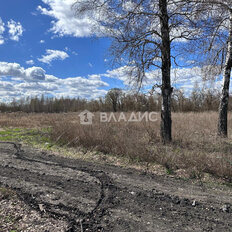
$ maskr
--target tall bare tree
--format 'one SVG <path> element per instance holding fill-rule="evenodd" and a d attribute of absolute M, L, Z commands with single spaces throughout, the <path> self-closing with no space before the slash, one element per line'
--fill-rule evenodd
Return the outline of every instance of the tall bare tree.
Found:
<path fill-rule="evenodd" d="M 229 93 L 230 81 L 232 66 L 232 0 L 187 0 L 193 4 L 194 4 L 195 16 L 193 20 L 196 26 L 201 28 L 202 38 L 197 45 L 200 45 L 201 56 L 207 61 L 208 67 L 213 67 L 214 71 L 216 66 L 218 72 L 212 74 L 218 75 L 222 73 L 223 77 L 223 84 L 222 89 L 219 109 L 218 128 L 218 135 L 226 138 L 228 133 L 227 128 L 228 118 Z M 208 73 L 205 75 L 209 75 L 209 72 L 213 69 L 208 69 L 204 70 Z"/>
<path fill-rule="evenodd" d="M 221 97 L 219 109 L 218 132 L 219 135 L 227 137 L 228 135 L 228 118 L 227 120 L 228 115 L 229 95 L 230 80 L 232 67 L 232 7 L 231 3 L 227 5 L 223 5 L 229 17 L 227 29 L 228 31 L 228 37 L 226 42 L 227 44 L 226 54 L 226 58 L 224 66 L 223 83 L 223 85 Z"/>
<path fill-rule="evenodd" d="M 196 36 L 196 30 L 193 30 L 189 16 L 191 13 L 191 5 L 187 1 L 173 0 L 77 0 L 74 6 L 79 17 L 83 13 L 97 22 L 93 30 L 97 31 L 98 36 L 100 30 L 103 36 L 113 38 L 111 47 L 111 51 L 114 63 L 125 65 L 128 72 L 139 85 L 140 88 L 146 77 L 147 70 L 161 69 L 161 84 L 160 86 L 162 95 L 161 118 L 161 137 L 164 143 L 170 142 L 172 139 L 171 127 L 172 129 L 171 108 L 171 97 L 173 89 L 171 83 L 171 69 L 172 63 L 176 63 L 178 60 L 174 49 L 171 50 L 180 43 Z"/>

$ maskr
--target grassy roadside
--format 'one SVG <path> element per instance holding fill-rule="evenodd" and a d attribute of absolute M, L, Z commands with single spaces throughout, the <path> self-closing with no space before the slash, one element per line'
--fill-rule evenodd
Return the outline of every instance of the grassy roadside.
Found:
<path fill-rule="evenodd" d="M 49 145 L 51 142 L 49 138 L 49 129 L 36 129 L 16 128 L 2 128 L 4 129 L 0 129 L 0 140 L 2 141 L 6 141 L 23 142 L 29 145 L 38 145 L 45 144 Z"/>
<path fill-rule="evenodd" d="M 169 174 L 168 170 L 160 165 L 156 164 L 150 164 L 147 162 L 140 162 L 137 160 L 133 160 L 126 157 L 122 157 L 116 156 L 112 154 L 104 154 L 95 150 L 89 149 L 82 147 L 73 148 L 65 145 L 61 145 L 53 141 L 50 137 L 50 129 L 43 128 L 41 129 L 35 128 L 37 129 L 25 128 L 4 128 L 0 130 L 0 141 L 14 142 L 18 142 L 35 148 L 58 155 L 75 159 L 79 159 L 91 162 L 99 163 L 112 164 L 119 166 L 130 168 L 134 168 L 146 171 L 150 171 L 157 174 Z"/>
<path fill-rule="evenodd" d="M 51 139 L 51 129 L 45 128 L 40 129 L 38 128 L 34 129 L 28 128 L 5 128 L 0 130 L 0 141 L 12 141 L 21 143 L 25 145 L 31 146 L 38 149 L 61 156 L 75 159 L 79 159 L 91 162 L 102 164 L 115 165 L 127 168 L 132 168 L 161 175 L 168 175 L 183 179 L 191 179 L 197 182 L 213 185 L 223 185 L 232 186 L 231 184 L 224 180 L 204 172 L 199 172 L 197 169 L 194 174 L 187 171 L 189 170 L 182 169 L 178 169 L 176 172 L 169 168 L 156 163 L 150 162 L 146 162 L 128 157 L 124 156 L 119 156 L 111 154 L 105 154 L 94 149 L 88 149 L 80 146 L 78 147 L 70 147 L 65 145 L 61 145 L 57 142 Z"/>

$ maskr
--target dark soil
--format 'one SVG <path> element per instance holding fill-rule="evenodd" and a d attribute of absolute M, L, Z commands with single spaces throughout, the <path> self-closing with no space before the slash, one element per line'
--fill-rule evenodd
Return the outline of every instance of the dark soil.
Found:
<path fill-rule="evenodd" d="M 98 232 L 96 231 L 133 232 L 137 231 L 146 232 L 151 231 L 158 232 L 163 231 L 167 232 L 198 231 L 216 231 L 221 232 L 232 231 L 232 192 L 230 188 L 223 188 L 203 187 L 199 184 L 195 184 L 188 181 L 149 174 L 130 169 L 125 169 L 113 166 L 107 166 L 55 156 L 26 147 L 21 148 L 20 145 L 12 143 L 0 143 L 0 182 L 1 186 L 10 188 L 17 192 L 18 196 L 31 207 L 39 212 L 50 216 L 56 219 L 67 220 L 69 227 L 68 231 L 85 231 Z M 42 212 L 39 206 L 43 206 Z"/>

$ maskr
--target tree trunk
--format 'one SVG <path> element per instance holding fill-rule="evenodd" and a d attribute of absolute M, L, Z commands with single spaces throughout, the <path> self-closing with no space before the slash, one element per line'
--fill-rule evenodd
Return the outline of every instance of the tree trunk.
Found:
<path fill-rule="evenodd" d="M 117 112 L 117 101 L 113 100 L 112 104 L 113 108 L 113 111 L 116 112 Z"/>
<path fill-rule="evenodd" d="M 162 57 L 162 90 L 161 88 L 162 94 L 161 116 L 161 137 L 163 142 L 166 143 L 171 142 L 172 138 L 172 134 L 171 131 L 172 127 L 171 112 L 171 96 L 173 88 L 171 86 L 171 51 L 170 44 L 169 23 L 169 18 L 167 8 L 167 0 L 159 0 L 160 18 L 161 29 L 162 45 L 161 49 Z"/>
<path fill-rule="evenodd" d="M 228 114 L 229 94 L 230 80 L 232 65 L 232 8 L 230 11 L 230 26 L 229 30 L 228 47 L 226 61 L 224 71 L 223 83 L 222 94 L 220 101 L 219 111 L 218 130 L 218 135 L 222 137 L 226 137 L 228 136 L 227 123 L 228 119 L 227 118 Z"/>

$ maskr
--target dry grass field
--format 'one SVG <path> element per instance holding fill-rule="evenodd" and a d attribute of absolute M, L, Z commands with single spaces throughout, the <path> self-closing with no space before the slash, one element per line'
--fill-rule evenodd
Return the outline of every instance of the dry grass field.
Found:
<path fill-rule="evenodd" d="M 229 139 L 223 139 L 219 138 L 216 133 L 217 121 L 217 112 L 205 112 L 203 113 L 173 113 L 173 143 L 169 145 L 164 145 L 160 142 L 159 127 L 159 119 L 155 122 L 141 122 L 137 123 L 127 122 L 117 122 L 103 123 L 99 122 L 99 113 L 95 113 L 93 125 L 81 125 L 79 121 L 78 113 L 46 114 L 36 114 L 16 113 L 0 114 L 0 128 L 7 128 L 11 127 L 18 128 L 51 128 L 49 135 L 54 143 L 61 146 L 80 147 L 80 146 L 88 149 L 122 157 L 126 157 L 134 161 L 143 162 L 147 162 L 148 166 L 153 163 L 160 164 L 165 167 L 168 173 L 185 172 L 189 177 L 196 178 L 200 178 L 206 173 L 223 179 L 230 182 L 232 181 L 232 113 L 229 114 Z"/>

